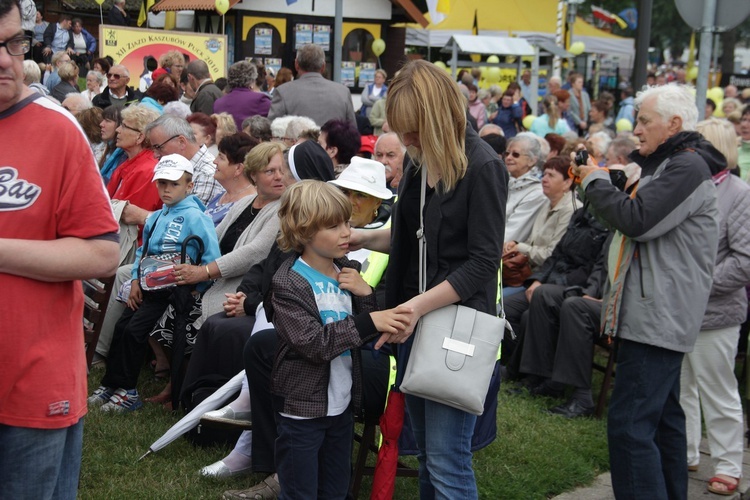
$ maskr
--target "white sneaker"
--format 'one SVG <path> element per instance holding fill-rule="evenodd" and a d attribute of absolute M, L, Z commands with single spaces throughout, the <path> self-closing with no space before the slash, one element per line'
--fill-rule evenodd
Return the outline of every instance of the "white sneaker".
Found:
<path fill-rule="evenodd" d="M 100 410 L 103 412 L 124 413 L 134 411 L 142 407 L 143 404 L 136 389 L 134 389 L 129 391 L 119 387 L 110 398 L 108 402 L 101 406 Z"/>
<path fill-rule="evenodd" d="M 93 407 L 99 407 L 103 405 L 108 402 L 114 393 L 114 388 L 111 388 L 103 386 L 99 386 L 92 395 L 87 398 L 87 403 Z"/>

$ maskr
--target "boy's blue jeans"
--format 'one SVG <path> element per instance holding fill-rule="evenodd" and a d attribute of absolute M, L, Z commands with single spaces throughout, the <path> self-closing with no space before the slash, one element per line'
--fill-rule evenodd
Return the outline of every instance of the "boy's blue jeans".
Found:
<path fill-rule="evenodd" d="M 83 418 L 77 423 L 67 428 L 57 429 L 34 429 L 0 425 L 0 486 L 2 490 L 0 497 L 16 499 L 37 499 L 74 500 L 77 495 L 82 449 L 83 427 Z"/>
<path fill-rule="evenodd" d="M 471 442 L 477 417 L 463 411 L 438 403 L 411 395 L 406 395 L 405 399 L 418 449 L 420 492 L 420 500 L 439 499 L 455 499 L 470 500 L 478 498 L 476 483 L 472 463 Z"/>
<path fill-rule="evenodd" d="M 276 414 L 278 436 L 275 449 L 277 471 L 281 488 L 280 500 L 295 499 L 344 499 L 347 495 L 350 482 L 354 424 L 352 411 L 349 409 L 340 415 L 310 419 L 296 420 Z"/>

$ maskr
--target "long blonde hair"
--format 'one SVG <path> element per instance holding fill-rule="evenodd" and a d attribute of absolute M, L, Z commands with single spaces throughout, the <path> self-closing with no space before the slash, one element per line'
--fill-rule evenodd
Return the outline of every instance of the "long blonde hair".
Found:
<path fill-rule="evenodd" d="M 559 109 L 558 100 L 556 96 L 552 94 L 546 95 L 543 100 L 543 107 L 545 112 L 548 116 L 548 123 L 550 128 L 554 129 L 556 125 L 560 118 L 560 113 Z"/>
<path fill-rule="evenodd" d="M 426 166 L 431 177 L 442 180 L 436 187 L 442 191 L 451 191 L 466 172 L 468 162 L 465 152 L 465 135 L 467 126 L 465 101 L 456 83 L 441 69 L 429 62 L 417 60 L 409 63 L 400 70 L 389 87 L 386 103 L 387 121 L 391 130 L 397 133 L 402 142 L 405 134 L 414 133 L 419 134 L 420 148 L 408 147 L 412 160 L 419 166 Z"/>

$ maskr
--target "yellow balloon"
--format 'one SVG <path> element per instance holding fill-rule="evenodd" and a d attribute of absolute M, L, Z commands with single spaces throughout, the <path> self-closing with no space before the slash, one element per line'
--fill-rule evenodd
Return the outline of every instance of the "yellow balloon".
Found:
<path fill-rule="evenodd" d="M 698 69 L 695 65 L 688 70 L 687 75 L 687 80 L 689 81 L 696 80 L 698 76 Z"/>
<path fill-rule="evenodd" d="M 95 0 L 98 5 L 102 5 L 104 2 L 104 0 Z"/>
<path fill-rule="evenodd" d="M 378 57 L 382 54 L 383 54 L 386 48 L 386 45 L 383 39 L 378 38 L 373 41 L 372 46 L 372 52 Z"/>
<path fill-rule="evenodd" d="M 722 87 L 713 87 L 707 91 L 707 97 L 711 99 L 715 102 L 718 108 L 723 100 L 724 94 Z"/>
<path fill-rule="evenodd" d="M 229 9 L 230 8 L 229 1 L 230 0 L 215 0 L 215 6 L 216 10 L 220 15 L 224 15 Z"/>
<path fill-rule="evenodd" d="M 575 56 L 577 56 L 581 54 L 585 51 L 585 45 L 583 42 L 579 41 L 574 43 L 569 47 L 568 51 Z"/>
<path fill-rule="evenodd" d="M 481 72 L 481 79 L 487 79 L 488 77 L 488 67 L 487 67 L 484 66 L 480 68 Z"/>
<path fill-rule="evenodd" d="M 534 121 L 537 117 L 534 115 L 530 114 L 523 118 L 522 122 L 524 127 L 528 130 L 530 130 L 532 125 Z"/>
<path fill-rule="evenodd" d="M 632 131 L 633 129 L 633 125 L 629 120 L 625 118 L 620 118 L 616 123 L 616 128 L 617 132 Z"/>
<path fill-rule="evenodd" d="M 723 99 L 722 101 L 716 102 L 715 101 L 716 107 L 716 108 L 713 114 L 714 117 L 721 118 L 725 118 L 725 115 L 723 109 Z"/>
<path fill-rule="evenodd" d="M 486 79 L 489 83 L 494 84 L 499 82 L 501 77 L 501 72 L 500 68 L 496 67 L 490 67 L 492 68 L 488 68 L 487 75 Z"/>
<path fill-rule="evenodd" d="M 500 62 L 499 57 L 496 55 L 492 55 L 487 58 L 487 63 L 496 64 Z"/>
<path fill-rule="evenodd" d="M 438 67 L 444 70 L 448 69 L 447 68 L 446 64 L 442 61 L 437 61 L 433 64 Z"/>

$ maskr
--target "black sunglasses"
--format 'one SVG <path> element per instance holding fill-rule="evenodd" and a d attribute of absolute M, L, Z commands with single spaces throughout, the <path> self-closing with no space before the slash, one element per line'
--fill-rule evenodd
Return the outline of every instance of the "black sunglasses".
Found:
<path fill-rule="evenodd" d="M 514 158 L 521 158 L 519 157 L 523 154 L 515 151 L 506 151 L 505 154 L 507 156 L 511 156 Z"/>
<path fill-rule="evenodd" d="M 124 75 L 110 73 L 106 73 L 108 74 L 106 75 L 108 79 L 113 79 L 118 80 L 122 78 L 123 76 Z"/>

